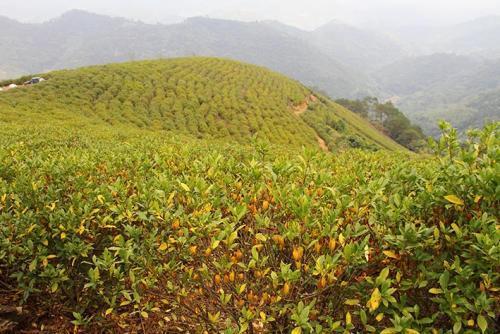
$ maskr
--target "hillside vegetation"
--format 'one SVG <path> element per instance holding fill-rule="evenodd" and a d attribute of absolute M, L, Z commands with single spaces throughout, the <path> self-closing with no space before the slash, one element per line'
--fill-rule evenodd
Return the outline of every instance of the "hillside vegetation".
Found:
<path fill-rule="evenodd" d="M 432 154 L 418 155 L 404 150 L 361 117 L 283 76 L 258 67 L 221 59 L 190 58 L 114 65 L 48 73 L 46 83 L 0 92 L 0 328 L 17 333 L 239 333 L 404 333 L 497 333 L 500 308 L 500 232 L 498 228 L 500 122 L 470 133 L 467 142 L 459 142 L 456 130 L 442 123 L 443 137 L 428 148 Z M 319 150 L 318 135 L 328 144 L 332 153 Z"/>
<path fill-rule="evenodd" d="M 128 126 L 127 131 L 100 126 L 73 127 L 65 122 L 57 124 L 30 125 L 2 124 L 0 135 L 0 259 L 1 305 L 12 305 L 11 315 L 0 309 L 0 322 L 18 330 L 49 331 L 119 332 L 266 333 L 343 333 L 347 332 L 426 333 L 497 332 L 500 234 L 498 230 L 498 124 L 473 137 L 468 145 L 460 146 L 453 131 L 446 128 L 445 136 L 435 147 L 438 156 L 425 158 L 396 153 L 351 150 L 335 155 L 313 150 L 295 151 L 286 146 L 269 146 L 262 141 L 246 146 L 155 133 Z"/>
<path fill-rule="evenodd" d="M 368 97 L 362 100 L 354 100 L 340 99 L 336 100 L 337 103 L 362 116 L 367 119 L 376 127 L 381 131 L 385 133 L 397 142 L 411 150 L 416 151 L 425 146 L 426 138 L 420 127 L 413 125 L 407 117 L 390 102 L 381 103 L 377 98 Z"/>
<path fill-rule="evenodd" d="M 129 126 L 152 130 L 165 130 L 202 138 L 223 138 L 245 143 L 255 136 L 276 144 L 284 144 L 296 147 L 305 146 L 318 146 L 318 135 L 310 123 L 308 113 L 294 112 L 303 108 L 320 109 L 331 118 L 346 125 L 342 129 L 334 130 L 335 140 L 328 140 L 329 149 L 346 148 L 353 146 L 373 149 L 384 148 L 395 150 L 403 148 L 373 128 L 367 121 L 360 119 L 350 119 L 352 113 L 343 110 L 337 105 L 326 99 L 311 98 L 314 93 L 297 82 L 263 68 L 227 60 L 212 58 L 184 58 L 171 60 L 149 61 L 91 67 L 75 70 L 53 72 L 45 75 L 48 81 L 31 87 L 24 87 L 0 94 L 0 121 L 17 123 L 22 122 L 31 123 L 33 118 L 50 119 L 79 118 L 81 122 L 99 124 Z"/>

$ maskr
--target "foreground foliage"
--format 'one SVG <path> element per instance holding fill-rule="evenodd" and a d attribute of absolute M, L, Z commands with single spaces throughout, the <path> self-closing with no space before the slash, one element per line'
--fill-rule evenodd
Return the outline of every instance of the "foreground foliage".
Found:
<path fill-rule="evenodd" d="M 335 155 L 312 150 L 293 153 L 257 141 L 246 147 L 217 143 L 206 143 L 142 131 L 102 131 L 98 128 L 81 129 L 3 126 L 0 137 L 0 282 L 20 298 L 18 302 L 35 311 L 44 310 L 67 317 L 67 325 L 90 331 L 105 328 L 146 329 L 150 332 L 178 331 L 238 333 L 249 332 L 317 333 L 352 332 L 413 333 L 494 333 L 499 310 L 498 295 L 500 259 L 498 221 L 499 188 L 498 181 L 498 123 L 474 134 L 464 146 L 459 145 L 454 131 L 443 125 L 444 135 L 434 147 L 437 157 L 416 157 L 398 153 L 351 151 Z"/>

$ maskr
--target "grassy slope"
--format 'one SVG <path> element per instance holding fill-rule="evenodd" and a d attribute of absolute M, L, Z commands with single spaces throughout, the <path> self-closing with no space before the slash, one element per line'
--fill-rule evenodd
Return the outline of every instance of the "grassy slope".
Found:
<path fill-rule="evenodd" d="M 13 123 L 52 122 L 57 119 L 67 124 L 69 117 L 76 125 L 85 123 L 132 127 L 151 130 L 166 130 L 202 138 L 229 139 L 244 142 L 256 135 L 277 144 L 296 146 L 317 146 L 317 134 L 307 123 L 291 111 L 291 107 L 301 103 L 311 94 L 310 90 L 292 80 L 263 68 L 227 60 L 211 58 L 181 58 L 171 60 L 149 61 L 90 67 L 76 70 L 51 72 L 43 76 L 50 80 L 40 85 L 14 90 L 0 94 L 0 121 Z M 394 150 L 402 148 L 375 130 L 364 120 L 325 99 L 314 103 L 327 113 L 337 114 L 347 122 L 347 130 L 338 137 L 357 136 L 367 146 Z"/>

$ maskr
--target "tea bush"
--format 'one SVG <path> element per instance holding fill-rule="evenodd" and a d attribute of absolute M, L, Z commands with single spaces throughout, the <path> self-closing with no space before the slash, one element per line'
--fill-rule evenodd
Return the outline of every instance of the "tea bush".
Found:
<path fill-rule="evenodd" d="M 435 156 L 420 156 L 382 151 L 349 150 L 335 155 L 313 149 L 297 151 L 256 140 L 242 147 L 229 142 L 199 141 L 168 133 L 103 128 L 97 125 L 79 129 L 44 125 L 1 127 L 0 138 L 0 282 L 26 308 L 62 316 L 66 321 L 57 325 L 92 332 L 107 331 L 259 333 L 338 333 L 361 332 L 394 333 L 498 333 L 500 255 L 498 222 L 499 184 L 499 123 L 471 133 L 467 142 L 461 145 L 454 130 L 444 124 L 442 139 L 431 144 Z"/>

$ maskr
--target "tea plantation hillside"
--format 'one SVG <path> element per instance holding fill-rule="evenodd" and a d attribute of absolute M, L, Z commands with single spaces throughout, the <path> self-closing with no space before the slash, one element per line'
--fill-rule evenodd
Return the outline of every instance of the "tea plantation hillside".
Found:
<path fill-rule="evenodd" d="M 48 73 L 46 82 L 0 92 L 0 333 L 176 333 L 211 334 L 318 333 L 447 334 L 500 332 L 500 231 L 499 227 L 500 123 L 493 123 L 480 130 L 471 131 L 465 141 L 446 123 L 441 124 L 442 139 L 431 143 L 425 156 L 403 150 L 355 114 L 289 79 L 261 68 L 220 59 L 192 58 L 163 61 L 131 63 Z M 318 135 L 331 152 L 319 150 Z"/>
<path fill-rule="evenodd" d="M 38 121 L 73 118 L 85 123 L 104 124 L 154 130 L 166 130 L 199 138 L 223 138 L 243 143 L 255 136 L 273 143 L 295 146 L 318 146 L 318 142 L 326 141 L 329 148 L 348 147 L 384 148 L 394 150 L 403 148 L 379 132 L 367 122 L 325 98 L 316 98 L 313 92 L 296 82 L 281 75 L 262 68 L 232 61 L 212 58 L 184 58 L 180 59 L 138 62 L 91 67 L 75 70 L 54 72 L 43 75 L 49 80 L 33 87 L 23 87 L 0 94 L 0 121 L 12 123 L 31 123 L 33 119 Z M 316 111 L 313 115 L 305 110 Z M 21 83 L 25 78 L 21 78 L 16 82 Z"/>

